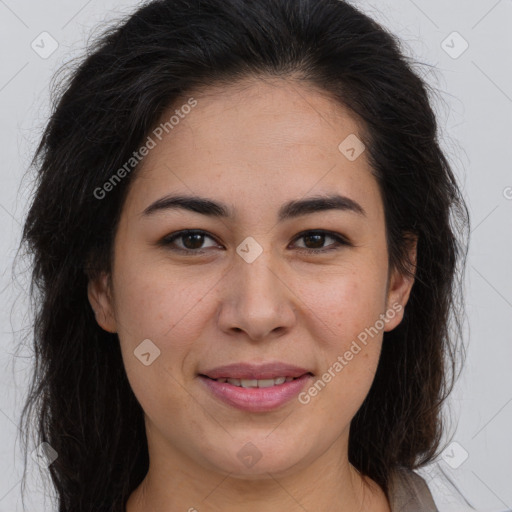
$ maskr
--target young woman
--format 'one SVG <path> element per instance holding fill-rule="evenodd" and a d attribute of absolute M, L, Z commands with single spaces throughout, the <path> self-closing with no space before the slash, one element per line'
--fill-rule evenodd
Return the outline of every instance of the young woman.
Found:
<path fill-rule="evenodd" d="M 48 468 L 57 494 L 59 512 L 108 510 L 113 512 L 244 511 L 400 512 L 438 510 L 426 483 L 414 470 L 437 457 L 443 432 L 442 405 L 451 388 L 463 308 L 459 296 L 465 252 L 464 235 L 469 226 L 468 212 L 441 146 L 426 84 L 413 70 L 393 36 L 348 3 L 338 0 L 159 0 L 148 3 L 100 38 L 63 87 L 34 160 L 38 173 L 37 189 L 24 227 L 23 240 L 34 259 L 33 280 L 38 305 L 34 331 L 36 368 L 22 419 L 37 426 L 37 438 L 52 461 Z M 456 333 L 448 329 L 450 318 L 460 327 Z"/>

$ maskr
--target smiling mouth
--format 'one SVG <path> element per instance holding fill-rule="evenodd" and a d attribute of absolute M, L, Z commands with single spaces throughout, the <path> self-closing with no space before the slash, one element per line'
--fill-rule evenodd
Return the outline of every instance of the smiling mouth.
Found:
<path fill-rule="evenodd" d="M 232 365 L 228 368 L 219 368 L 206 372 L 213 376 L 202 373 L 198 374 L 199 379 L 203 384 L 208 393 L 225 404 L 246 412 L 263 413 L 276 410 L 288 403 L 301 392 L 314 375 L 306 370 L 295 367 L 287 367 L 283 365 L 279 368 L 272 368 L 273 365 L 267 365 L 266 370 L 252 368 L 242 365 Z"/>
<path fill-rule="evenodd" d="M 279 386 L 291 381 L 299 379 L 305 375 L 313 375 L 309 372 L 299 377 L 283 376 L 273 378 L 263 379 L 249 379 L 227 378 L 221 378 L 213 379 L 206 375 L 200 374 L 200 376 L 213 380 L 220 383 L 228 383 L 235 386 L 245 388 L 266 388 L 275 386 Z"/>

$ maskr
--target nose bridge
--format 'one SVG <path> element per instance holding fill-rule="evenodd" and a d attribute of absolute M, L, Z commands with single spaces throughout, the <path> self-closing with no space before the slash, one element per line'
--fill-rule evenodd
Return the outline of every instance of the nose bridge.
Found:
<path fill-rule="evenodd" d="M 280 281 L 276 271 L 276 263 L 273 259 L 271 248 L 264 249 L 260 244 L 253 239 L 247 240 L 247 239 L 238 246 L 237 251 L 239 258 L 235 264 L 236 286 L 240 292 L 239 297 L 241 301 L 258 302 L 263 302 L 259 307 L 266 303 L 270 309 L 275 307 L 274 300 L 279 301 L 278 295 L 280 287 L 279 285 Z"/>
<path fill-rule="evenodd" d="M 230 273 L 231 282 L 227 289 L 230 297 L 224 297 L 223 312 L 220 318 L 223 329 L 232 329 L 243 330 L 252 338 L 262 338 L 275 329 L 291 326 L 294 317 L 290 294 L 282 279 L 279 275 L 279 265 L 273 256 L 271 249 L 264 249 L 255 239 L 249 240 L 245 239 L 237 248 L 237 258 Z"/>

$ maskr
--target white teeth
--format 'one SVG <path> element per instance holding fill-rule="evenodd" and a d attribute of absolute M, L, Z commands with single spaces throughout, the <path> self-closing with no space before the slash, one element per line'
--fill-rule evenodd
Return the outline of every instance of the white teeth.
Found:
<path fill-rule="evenodd" d="M 241 379 L 240 381 L 241 387 L 247 388 L 252 387 L 252 388 L 257 387 L 258 387 L 258 380 L 252 379 Z"/>
<path fill-rule="evenodd" d="M 275 384 L 279 384 L 280 383 L 276 380 L 278 379 L 260 379 L 262 380 L 254 381 L 255 383 L 256 381 L 259 388 L 264 388 L 274 386 Z"/>
<path fill-rule="evenodd" d="M 291 377 L 278 377 L 273 379 L 246 379 L 224 378 L 214 379 L 220 382 L 227 382 L 231 384 L 239 387 L 250 388 L 265 388 L 283 384 L 283 383 L 292 381 L 295 378 Z"/>

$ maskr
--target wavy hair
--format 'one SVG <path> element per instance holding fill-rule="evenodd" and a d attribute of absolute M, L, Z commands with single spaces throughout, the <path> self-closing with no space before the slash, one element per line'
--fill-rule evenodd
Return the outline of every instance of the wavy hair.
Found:
<path fill-rule="evenodd" d="M 183 96 L 216 85 L 233 84 L 246 77 L 291 77 L 328 93 L 362 122 L 361 138 L 383 198 L 390 269 L 411 272 L 407 249 L 412 234 L 418 237 L 415 280 L 401 324 L 384 335 L 381 356 L 373 385 L 350 426 L 349 461 L 363 474 L 369 476 L 387 492 L 390 472 L 397 466 L 415 469 L 437 457 L 444 431 L 443 404 L 455 381 L 464 314 L 462 291 L 469 213 L 446 156 L 441 150 L 437 122 L 430 98 L 434 91 L 413 68 L 417 63 L 406 57 L 398 38 L 347 2 L 340 0 L 159 0 L 148 2 L 107 29 L 90 45 L 87 53 L 55 88 L 51 114 L 32 160 L 35 187 L 20 242 L 31 262 L 30 293 L 36 307 L 31 328 L 35 365 L 20 421 L 26 435 L 33 430 L 38 443 L 47 442 L 59 455 L 48 469 L 57 495 L 59 512 L 124 511 L 126 500 L 146 475 L 149 462 L 143 412 L 126 378 L 117 334 L 105 332 L 97 323 L 87 298 L 87 282 L 103 271 L 110 273 L 114 237 L 127 192 L 138 167 L 113 188 L 107 199 L 99 200 L 94 193 L 139 148 L 164 112 Z"/>

